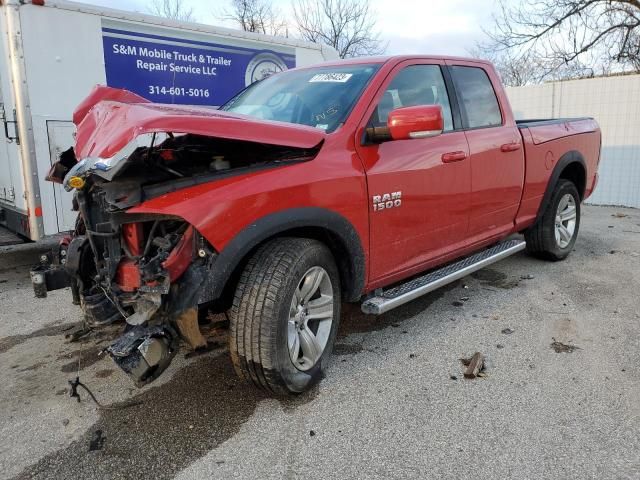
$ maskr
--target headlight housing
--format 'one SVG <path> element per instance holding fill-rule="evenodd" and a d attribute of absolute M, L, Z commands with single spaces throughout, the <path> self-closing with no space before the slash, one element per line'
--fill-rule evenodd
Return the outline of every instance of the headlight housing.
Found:
<path fill-rule="evenodd" d="M 80 190 L 84 185 L 83 181 L 89 174 L 95 174 L 106 180 L 111 181 L 118 173 L 123 168 L 131 154 L 137 149 L 141 147 L 149 147 L 161 143 L 168 135 L 164 133 L 149 133 L 140 135 L 130 142 L 114 156 L 108 158 L 92 157 L 88 157 L 80 160 L 77 164 L 72 167 L 64 178 L 63 185 L 66 191 L 70 191 L 75 188 Z"/>

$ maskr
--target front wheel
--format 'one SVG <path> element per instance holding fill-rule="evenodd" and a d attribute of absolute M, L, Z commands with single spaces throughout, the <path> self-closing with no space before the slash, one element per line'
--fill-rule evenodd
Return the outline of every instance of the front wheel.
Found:
<path fill-rule="evenodd" d="M 529 253 L 540 258 L 556 261 L 565 259 L 573 249 L 578 233 L 580 222 L 580 197 L 574 184 L 570 181 L 561 179 L 558 183 L 554 191 L 550 202 L 542 216 L 525 234 L 526 246 Z"/>
<path fill-rule="evenodd" d="M 340 317 L 340 280 L 338 271 L 330 251 L 325 245 L 315 240 L 298 238 L 277 238 L 260 247 L 248 262 L 240 278 L 230 313 L 230 354 L 237 373 L 241 377 L 268 391 L 279 394 L 304 392 L 321 379 L 323 367 L 331 353 Z"/>

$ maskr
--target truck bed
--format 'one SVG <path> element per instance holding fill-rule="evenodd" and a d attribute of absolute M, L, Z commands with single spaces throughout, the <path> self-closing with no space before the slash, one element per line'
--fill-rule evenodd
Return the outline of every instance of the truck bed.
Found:
<path fill-rule="evenodd" d="M 533 119 L 515 121 L 522 135 L 525 157 L 525 181 L 520 212 L 520 220 L 526 225 L 535 219 L 548 183 L 550 174 L 558 164 L 565 161 L 565 156 L 580 155 L 587 174 L 586 178 L 581 179 L 583 189 L 581 193 L 583 201 L 589 196 L 595 187 L 597 166 L 599 161 L 600 145 L 600 135 L 598 126 L 594 118 L 583 117 L 579 118 Z"/>
<path fill-rule="evenodd" d="M 598 126 L 594 119 L 589 117 L 579 117 L 576 118 L 538 119 L 517 120 L 516 124 L 521 131 L 528 130 L 531 134 L 531 139 L 535 145 L 570 136 L 597 131 Z"/>
<path fill-rule="evenodd" d="M 521 128 L 525 128 L 544 125 L 552 125 L 570 122 L 586 120 L 593 120 L 593 117 L 565 117 L 563 118 L 534 119 L 528 119 L 516 120 L 517 126 Z"/>

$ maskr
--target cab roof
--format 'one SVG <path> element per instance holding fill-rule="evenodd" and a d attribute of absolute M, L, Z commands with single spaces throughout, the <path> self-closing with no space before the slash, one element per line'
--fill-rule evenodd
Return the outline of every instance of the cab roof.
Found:
<path fill-rule="evenodd" d="M 300 69 L 331 66 L 357 65 L 362 64 L 383 64 L 390 63 L 395 64 L 400 63 L 406 60 L 431 60 L 458 61 L 471 62 L 488 65 L 493 65 L 488 60 L 478 59 L 469 57 L 465 57 L 438 55 L 423 55 L 416 54 L 412 55 L 373 56 L 359 57 L 335 60 L 333 60 L 299 68 Z"/>

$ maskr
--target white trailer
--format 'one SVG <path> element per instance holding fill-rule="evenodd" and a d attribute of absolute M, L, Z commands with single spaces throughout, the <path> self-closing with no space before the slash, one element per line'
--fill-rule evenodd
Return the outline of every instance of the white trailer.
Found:
<path fill-rule="evenodd" d="M 0 160 L 0 223 L 12 231 L 34 240 L 74 228 L 75 214 L 71 208 L 71 196 L 58 185 L 46 181 L 44 177 L 61 152 L 73 145 L 75 128 L 71 120 L 73 110 L 96 84 L 125 88 L 156 102 L 218 106 L 247 85 L 272 72 L 337 58 L 336 51 L 328 47 L 301 41 L 173 20 L 58 0 L 5 0 L 0 7 Z"/>

